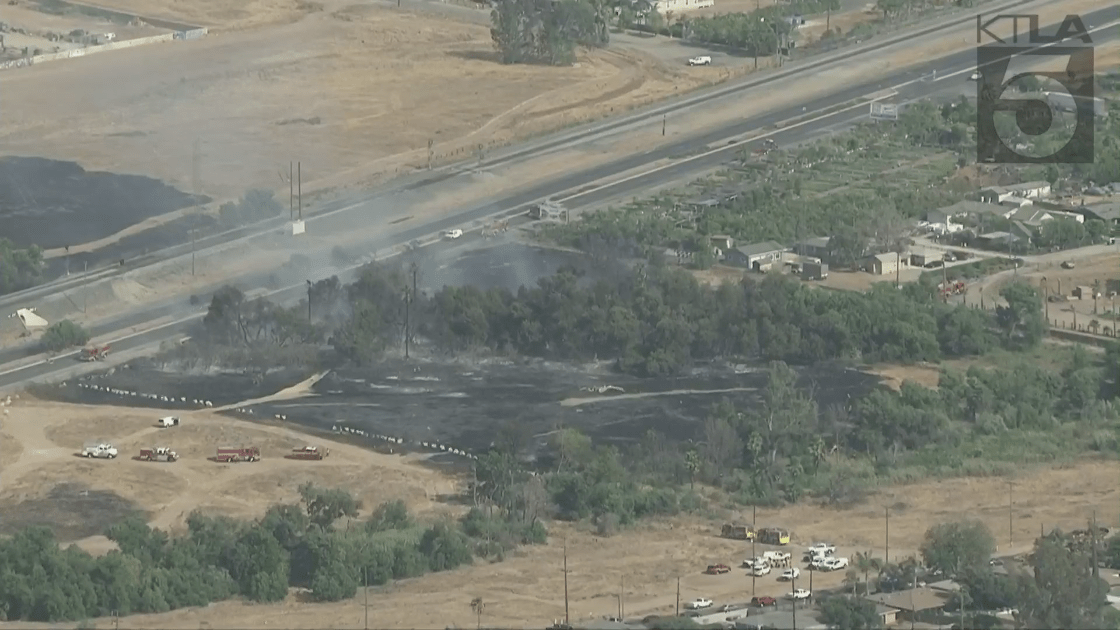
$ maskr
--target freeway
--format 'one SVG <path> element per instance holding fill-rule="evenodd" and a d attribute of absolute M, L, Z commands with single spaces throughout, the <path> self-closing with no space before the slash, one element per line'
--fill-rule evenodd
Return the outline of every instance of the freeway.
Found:
<path fill-rule="evenodd" d="M 924 98 L 966 81 L 975 66 L 975 52 L 966 52 L 945 57 L 926 66 L 876 79 L 805 105 L 803 120 L 783 125 L 781 129 L 761 134 L 750 142 L 727 144 L 727 139 L 783 123 L 790 117 L 780 112 L 750 118 L 729 127 L 659 149 L 564 177 L 504 198 L 499 202 L 472 207 L 462 212 L 401 231 L 391 237 L 398 245 L 489 217 L 522 215 L 530 204 L 544 198 L 556 198 L 574 210 L 717 168 L 743 149 L 759 144 L 762 138 L 772 138 L 784 146 L 811 140 L 824 130 L 845 126 L 866 118 L 870 95 L 889 96 L 903 102 Z M 180 299 L 121 316 L 97 326 L 90 332 L 102 342 L 112 342 L 115 353 L 134 349 L 187 333 L 191 325 L 204 315 L 201 308 L 185 319 L 139 333 L 122 333 L 115 339 L 112 333 L 183 312 Z M 0 387 L 42 378 L 73 364 L 77 352 L 59 357 L 53 362 L 41 361 L 0 371 Z M 345 215 L 341 210 L 361 210 L 362 204 L 318 216 L 316 231 L 345 230 L 354 217 Z M 633 176 L 595 186 L 594 182 L 681 154 L 692 155 Z M 1089 23 L 1098 25 L 1093 34 L 1120 18 L 1120 7 L 1112 7 L 1084 16 Z M 296 301 L 304 295 L 303 284 L 267 293 L 270 299 L 287 303 Z M 0 365 L 37 354 L 33 345 L 0 351 Z M 229 281 L 242 286 L 264 286 L 269 274 L 260 274 Z M 1103 44 L 1118 37 L 1114 28 L 1103 38 L 1096 36 Z"/>
<path fill-rule="evenodd" d="M 846 49 L 847 54 L 830 59 L 814 56 L 789 64 L 784 69 L 758 77 L 748 77 L 727 85 L 710 88 L 640 109 L 636 112 L 550 135 L 543 142 L 525 143 L 487 159 L 480 164 L 453 164 L 433 174 L 422 174 L 402 177 L 386 188 L 373 194 L 365 193 L 360 196 L 361 202 L 355 204 L 355 197 L 334 200 L 323 205 L 310 221 L 321 215 L 348 211 L 392 196 L 401 192 L 417 190 L 481 168 L 494 168 L 523 160 L 528 157 L 581 143 L 595 137 L 668 115 L 683 112 L 702 104 L 736 95 L 780 81 L 795 79 L 797 74 L 840 66 L 856 56 L 870 55 L 899 43 L 954 28 L 971 27 L 973 17 L 969 15 L 911 29 Z M 194 242 L 166 248 L 107 267 L 64 277 L 48 284 L 0 297 L 0 310 L 8 311 L 20 307 L 40 297 L 72 289 L 92 282 L 164 261 L 184 257 L 195 251 L 202 254 L 209 250 L 267 233 L 281 227 L 287 220 L 280 218 L 203 237 Z M 1035 0 L 1016 0 L 984 9 L 990 13 L 1000 13 Z"/>

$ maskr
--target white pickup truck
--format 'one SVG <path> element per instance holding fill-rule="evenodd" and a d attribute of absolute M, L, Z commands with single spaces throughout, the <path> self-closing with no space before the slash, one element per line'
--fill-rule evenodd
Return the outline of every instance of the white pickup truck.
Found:
<path fill-rule="evenodd" d="M 707 55 L 703 55 L 690 58 L 688 61 L 688 66 L 708 66 L 712 64 L 712 58 Z"/>
<path fill-rule="evenodd" d="M 82 453 L 85 458 L 95 458 L 112 459 L 117 457 L 118 453 L 117 449 L 110 444 L 106 443 L 87 443 Z"/>
<path fill-rule="evenodd" d="M 835 571 L 844 569 L 849 566 L 849 562 L 848 558 L 840 557 L 828 557 L 819 565 L 821 570 L 828 571 Z"/>
<path fill-rule="evenodd" d="M 701 597 L 686 603 L 684 608 L 691 610 L 698 610 L 708 608 L 712 606 L 714 602 L 710 599 Z"/>

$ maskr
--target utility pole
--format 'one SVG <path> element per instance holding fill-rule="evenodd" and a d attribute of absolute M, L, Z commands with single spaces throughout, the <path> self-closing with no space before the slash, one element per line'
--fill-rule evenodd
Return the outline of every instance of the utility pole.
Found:
<path fill-rule="evenodd" d="M 960 628 L 965 628 L 965 587 L 962 583 L 959 590 L 960 606 Z M 956 576 L 958 579 L 961 575 L 960 566 L 960 562 L 958 558 Z"/>
<path fill-rule="evenodd" d="M 201 191 L 200 188 L 200 139 L 196 137 L 193 144 L 192 165 L 192 185 L 194 195 L 199 195 Z"/>
<path fill-rule="evenodd" d="M 290 161 L 289 177 L 288 179 L 290 191 L 290 220 L 295 221 L 295 193 L 294 186 L 295 188 L 294 175 L 294 163 Z"/>
<path fill-rule="evenodd" d="M 1041 286 L 1043 294 L 1044 308 L 1045 317 L 1048 324 L 1049 324 L 1050 320 L 1049 316 L 1048 283 L 1047 279 L 1044 275 L 1041 280 Z"/>
<path fill-rule="evenodd" d="M 624 619 L 624 610 L 625 582 L 625 575 L 622 575 L 620 585 L 620 604 L 619 617 L 620 621 Z"/>
<path fill-rule="evenodd" d="M 675 616 L 678 617 L 680 616 L 680 577 L 678 576 L 677 580 L 676 597 Z"/>
<path fill-rule="evenodd" d="M 311 323 L 312 319 L 312 282 L 308 279 L 306 281 L 308 292 L 308 322 Z"/>
<path fill-rule="evenodd" d="M 901 272 L 901 252 L 896 250 L 896 288 L 899 289 L 901 288 L 900 272 Z"/>
<path fill-rule="evenodd" d="M 1093 577 L 1099 579 L 1098 546 L 1097 537 L 1098 533 L 1096 515 L 1096 510 L 1093 510 L 1093 515 L 1090 523 L 1091 529 L 1091 543 L 1092 547 L 1091 551 L 1092 573 Z"/>
<path fill-rule="evenodd" d="M 665 136 L 666 134 L 667 119 L 667 115 L 663 115 L 663 117 L 662 136 Z"/>
<path fill-rule="evenodd" d="M 364 599 L 364 630 L 368 630 L 369 626 L 368 621 L 368 567 L 363 567 Z"/>
<path fill-rule="evenodd" d="M 65 245 L 66 263 L 65 261 L 66 267 L 66 275 L 69 276 L 70 274 L 70 247 Z"/>
<path fill-rule="evenodd" d="M 831 12 L 831 7 L 829 6 L 827 10 L 826 17 L 826 32 L 830 32 L 831 30 L 830 26 Z"/>
<path fill-rule="evenodd" d="M 409 358 L 410 323 L 410 321 L 411 289 L 406 286 L 404 295 L 405 301 L 405 314 L 404 341 L 405 359 Z"/>
<path fill-rule="evenodd" d="M 434 155 L 434 139 L 429 139 L 427 145 L 428 149 L 427 156 L 427 170 L 432 170 L 432 167 Z"/>
<path fill-rule="evenodd" d="M 792 630 L 796 630 L 797 626 L 796 615 L 797 606 L 796 591 L 796 575 L 791 578 L 791 584 L 792 594 L 794 595 L 792 609 Z"/>
<path fill-rule="evenodd" d="M 888 563 L 890 562 L 889 557 L 889 519 L 890 509 L 888 506 L 885 510 L 885 562 Z"/>
<path fill-rule="evenodd" d="M 758 531 L 757 530 L 757 506 L 752 506 L 752 523 L 751 527 L 752 531 L 752 535 L 751 539 L 752 543 L 752 563 L 757 556 L 756 547 Z M 752 567 L 751 575 L 752 579 L 752 598 L 756 597 L 756 573 Z"/>
<path fill-rule="evenodd" d="M 1009 546 L 1013 546 L 1014 542 L 1013 541 L 1013 482 L 1008 480 L 1009 496 Z"/>
<path fill-rule="evenodd" d="M 301 163 L 297 161 L 297 191 L 298 215 L 300 220 L 302 220 L 302 206 L 301 183 Z"/>
<path fill-rule="evenodd" d="M 564 581 L 565 611 L 565 624 L 566 626 L 570 625 L 569 608 L 568 578 L 567 557 L 567 547 L 566 540 L 565 538 L 564 547 L 563 565 Z"/>

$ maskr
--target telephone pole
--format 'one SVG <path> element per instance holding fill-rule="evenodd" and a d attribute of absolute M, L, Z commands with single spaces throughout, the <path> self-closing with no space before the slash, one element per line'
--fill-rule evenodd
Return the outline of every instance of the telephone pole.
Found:
<path fill-rule="evenodd" d="M 196 237 L 197 229 L 191 229 L 191 243 L 192 247 L 191 254 L 191 271 L 193 277 L 195 275 L 196 267 Z"/>
<path fill-rule="evenodd" d="M 792 630 L 796 630 L 797 626 L 796 615 L 797 606 L 796 591 L 796 577 L 791 573 L 791 587 L 793 596 L 792 609 Z"/>
<path fill-rule="evenodd" d="M 302 206 L 301 183 L 301 163 L 297 161 L 297 193 L 298 215 L 300 220 L 302 220 Z"/>
<path fill-rule="evenodd" d="M 676 599 L 675 616 L 678 617 L 680 616 L 680 578 L 678 575 L 677 582 L 676 595 Z"/>
<path fill-rule="evenodd" d="M 404 295 L 405 301 L 405 315 L 404 338 L 405 359 L 409 359 L 410 323 L 411 289 L 406 286 Z"/>
<path fill-rule="evenodd" d="M 624 610 L 625 582 L 625 575 L 622 575 L 620 582 L 620 603 L 619 618 L 621 622 L 624 618 Z"/>
<path fill-rule="evenodd" d="M 1013 546 L 1013 482 L 1008 480 L 1009 496 L 1009 546 Z"/>
<path fill-rule="evenodd" d="M 290 162 L 289 176 L 288 179 L 290 191 L 290 201 L 289 205 L 290 209 L 290 220 L 295 221 L 295 194 L 294 167 L 294 163 Z"/>
<path fill-rule="evenodd" d="M 885 562 L 888 563 L 890 562 L 889 557 L 889 519 L 890 509 L 888 506 L 885 510 Z"/>
<path fill-rule="evenodd" d="M 563 551 L 564 552 L 563 559 L 564 587 L 565 609 L 565 624 L 566 626 L 570 625 L 569 608 L 568 578 L 567 557 L 567 545 L 565 539 Z"/>
<path fill-rule="evenodd" d="M 752 546 L 752 569 L 751 573 L 752 581 L 752 600 L 756 595 L 756 580 L 757 576 L 753 566 L 754 560 L 757 556 L 756 547 L 758 533 L 757 528 L 757 506 L 752 506 L 752 526 L 751 524 L 752 534 L 751 538 Z"/>

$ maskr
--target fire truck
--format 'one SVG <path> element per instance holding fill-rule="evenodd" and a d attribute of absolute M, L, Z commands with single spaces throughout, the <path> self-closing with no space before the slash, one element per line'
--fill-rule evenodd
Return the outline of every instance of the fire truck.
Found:
<path fill-rule="evenodd" d="M 215 457 L 215 461 L 223 463 L 246 462 L 255 462 L 261 460 L 260 449 L 257 447 L 219 447 Z"/>
<path fill-rule="evenodd" d="M 89 362 L 103 360 L 110 353 L 110 345 L 107 344 L 103 346 L 92 346 L 83 349 L 80 355 L 80 360 Z"/>

